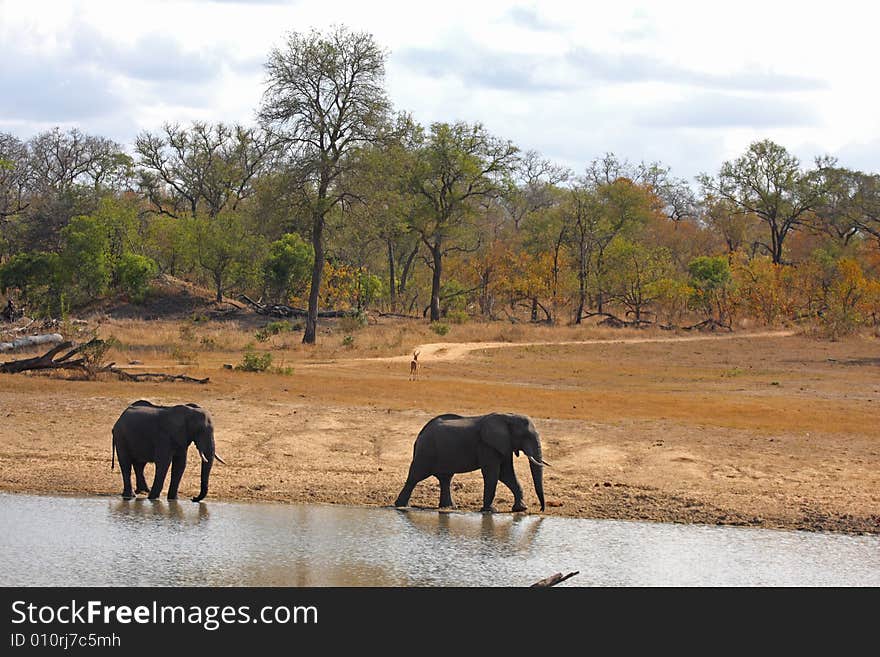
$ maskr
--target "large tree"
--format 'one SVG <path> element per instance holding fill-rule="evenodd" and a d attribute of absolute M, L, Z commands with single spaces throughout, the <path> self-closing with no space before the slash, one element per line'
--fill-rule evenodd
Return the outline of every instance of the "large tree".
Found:
<path fill-rule="evenodd" d="M 474 249 L 477 245 L 467 245 L 463 238 L 477 204 L 501 192 L 505 176 L 515 162 L 517 149 L 512 143 L 494 138 L 479 124 L 470 125 L 463 122 L 451 123 L 433 123 L 425 141 L 417 151 L 418 155 L 412 175 L 412 188 L 422 198 L 421 211 L 414 213 L 411 225 L 429 251 L 432 276 L 430 319 L 434 321 L 440 320 L 440 300 L 444 256 L 452 251 Z"/>
<path fill-rule="evenodd" d="M 372 35 L 338 27 L 328 32 L 291 33 L 282 47 L 273 49 L 266 64 L 266 85 L 259 114 L 261 122 L 287 145 L 290 164 L 302 192 L 303 203 L 311 217 L 311 239 L 315 254 L 303 343 L 315 343 L 320 288 L 325 260 L 325 241 L 324 232 L 327 215 L 346 195 L 338 180 L 351 164 L 350 152 L 358 146 L 379 139 L 385 126 L 389 105 L 384 87 L 386 52 L 377 45 Z"/>
<path fill-rule="evenodd" d="M 783 147 L 769 140 L 763 140 L 751 144 L 745 154 L 733 161 L 728 161 L 723 164 L 716 178 L 705 174 L 698 177 L 705 195 L 729 201 L 739 212 L 756 216 L 766 225 L 769 239 L 757 241 L 757 246 L 764 249 L 771 257 L 774 264 L 784 263 L 784 243 L 789 234 L 811 218 L 812 211 L 819 207 L 825 197 L 826 185 L 822 172 L 827 166 L 827 161 L 817 160 L 816 169 L 803 172 L 798 158 L 791 154 Z"/>

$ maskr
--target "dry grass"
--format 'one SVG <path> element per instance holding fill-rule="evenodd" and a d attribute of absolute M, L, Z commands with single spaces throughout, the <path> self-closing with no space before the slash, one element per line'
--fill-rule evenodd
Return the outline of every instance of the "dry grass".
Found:
<path fill-rule="evenodd" d="M 101 323 L 98 334 L 121 341 L 114 360 L 141 359 L 143 369 L 181 371 L 212 378 L 209 385 L 66 381 L 39 375 L 0 376 L 0 489 L 111 494 L 119 488 L 118 473 L 109 472 L 109 428 L 129 401 L 143 397 L 162 403 L 194 401 L 211 410 L 217 424 L 219 451 L 231 465 L 215 469 L 211 498 L 390 504 L 404 480 L 414 437 L 426 419 L 441 412 L 479 413 L 500 410 L 530 414 L 543 434 L 546 458 L 555 466 L 547 475 L 548 513 L 582 517 L 615 517 L 880 533 L 880 440 L 876 432 L 877 406 L 880 402 L 880 341 L 860 336 L 831 344 L 802 336 L 620 344 L 619 339 L 670 338 L 669 334 L 590 328 L 557 328 L 487 324 L 454 325 L 442 339 L 419 322 L 385 322 L 347 333 L 327 322 L 315 348 L 300 345 L 301 333 L 282 333 L 263 343 L 255 342 L 256 324 L 113 320 Z M 421 381 L 408 382 L 408 356 L 415 345 L 433 342 L 511 342 L 601 340 L 598 344 L 525 346 L 474 350 L 458 358 L 422 355 Z M 293 366 L 293 376 L 227 371 L 221 364 L 240 362 L 242 350 L 252 341 L 258 351 L 272 351 L 274 364 Z M 466 508 L 479 508 L 480 475 L 456 476 L 455 500 Z M 437 483 L 426 482 L 416 489 L 414 504 L 436 506 Z M 173 348 L 190 350 L 195 364 L 175 363 Z M 517 463 L 521 478 L 534 506 L 525 465 Z M 509 507 L 510 493 L 499 487 L 499 508 Z M 57 433 L 65 433 L 64 453 L 57 451 Z M 183 485 L 193 487 L 197 477 L 189 471 Z M 342 343 L 347 334 L 355 336 L 350 347 Z"/>

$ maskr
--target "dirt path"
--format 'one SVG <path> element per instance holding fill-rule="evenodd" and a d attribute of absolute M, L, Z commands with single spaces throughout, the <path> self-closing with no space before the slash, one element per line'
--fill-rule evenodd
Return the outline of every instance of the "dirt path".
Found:
<path fill-rule="evenodd" d="M 635 344 L 678 343 L 729 340 L 735 339 L 774 338 L 790 337 L 795 335 L 795 331 L 769 331 L 743 334 L 734 333 L 722 335 L 701 335 L 661 338 L 641 338 L 601 339 L 570 341 L 508 342 L 442 342 L 417 345 L 412 351 L 419 351 L 421 360 L 452 361 L 463 358 L 471 352 L 492 349 L 543 346 L 570 346 Z M 309 365 L 316 367 L 346 363 L 375 362 L 410 362 L 412 353 L 406 355 L 382 357 L 342 359 L 330 362 L 313 363 Z"/>

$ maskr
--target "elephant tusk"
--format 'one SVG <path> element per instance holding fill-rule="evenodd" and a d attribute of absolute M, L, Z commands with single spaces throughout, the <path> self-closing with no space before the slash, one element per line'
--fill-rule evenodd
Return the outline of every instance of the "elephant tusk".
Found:
<path fill-rule="evenodd" d="M 540 461 L 539 461 L 530 455 L 527 454 L 527 457 L 530 462 L 535 465 L 541 467 L 545 466 L 543 465 L 545 464 Z"/>
<path fill-rule="evenodd" d="M 214 458 L 220 462 L 222 464 L 226 465 L 226 462 L 215 452 Z"/>
<path fill-rule="evenodd" d="M 197 449 L 198 452 L 200 457 L 203 462 L 207 463 L 208 461 L 204 454 L 203 453 L 200 449 Z"/>

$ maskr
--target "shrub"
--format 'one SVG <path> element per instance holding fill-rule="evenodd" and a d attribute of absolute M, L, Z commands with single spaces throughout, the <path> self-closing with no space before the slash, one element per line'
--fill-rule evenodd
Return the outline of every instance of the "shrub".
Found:
<path fill-rule="evenodd" d="M 346 316 L 341 318 L 339 324 L 340 328 L 345 332 L 350 333 L 366 326 L 367 324 L 367 319 L 365 313 L 356 313 L 358 314 Z"/>
<path fill-rule="evenodd" d="M 314 251 L 311 245 L 307 243 L 298 235 L 294 233 L 288 233 L 269 245 L 268 254 L 263 264 L 262 271 L 264 285 L 269 298 L 276 301 L 286 301 L 290 298 L 299 296 L 306 291 L 310 278 L 312 265 L 314 258 Z"/>
<path fill-rule="evenodd" d="M 241 363 L 235 367 L 236 370 L 250 372 L 264 372 L 270 368 L 272 361 L 272 355 L 269 353 L 260 354 L 254 350 L 252 345 L 248 345 L 245 349 Z"/>
<path fill-rule="evenodd" d="M 343 339 L 342 341 L 342 345 L 348 347 L 350 347 L 354 345 L 354 336 L 350 335 L 346 335 Z"/>
<path fill-rule="evenodd" d="M 182 341 L 187 342 L 194 342 L 196 338 L 195 333 L 192 327 L 186 324 L 179 325 L 179 337 Z"/>
<path fill-rule="evenodd" d="M 116 266 L 116 278 L 120 289 L 135 303 L 143 303 L 149 287 L 149 282 L 156 276 L 158 269 L 156 263 L 148 257 L 131 253 L 124 253 L 119 259 Z"/>
<path fill-rule="evenodd" d="M 262 328 L 257 330 L 255 334 L 256 339 L 261 342 L 266 342 L 271 336 L 278 335 L 284 332 L 288 332 L 294 329 L 288 321 L 275 321 L 267 324 Z"/>
<path fill-rule="evenodd" d="M 62 270 L 69 278 L 80 300 L 92 299 L 102 296 L 106 291 L 111 279 L 111 265 L 109 255 L 109 240 L 103 227 L 98 220 L 90 216 L 76 216 L 61 232 L 64 243 L 64 248 L 61 254 Z"/>
<path fill-rule="evenodd" d="M 448 324 L 437 322 L 433 322 L 430 326 L 431 330 L 436 334 L 440 336 L 444 336 L 449 333 L 450 328 Z"/>
<path fill-rule="evenodd" d="M 452 310 L 446 313 L 446 319 L 447 319 L 454 324 L 462 324 L 466 323 L 469 319 L 469 314 L 462 310 Z"/>

